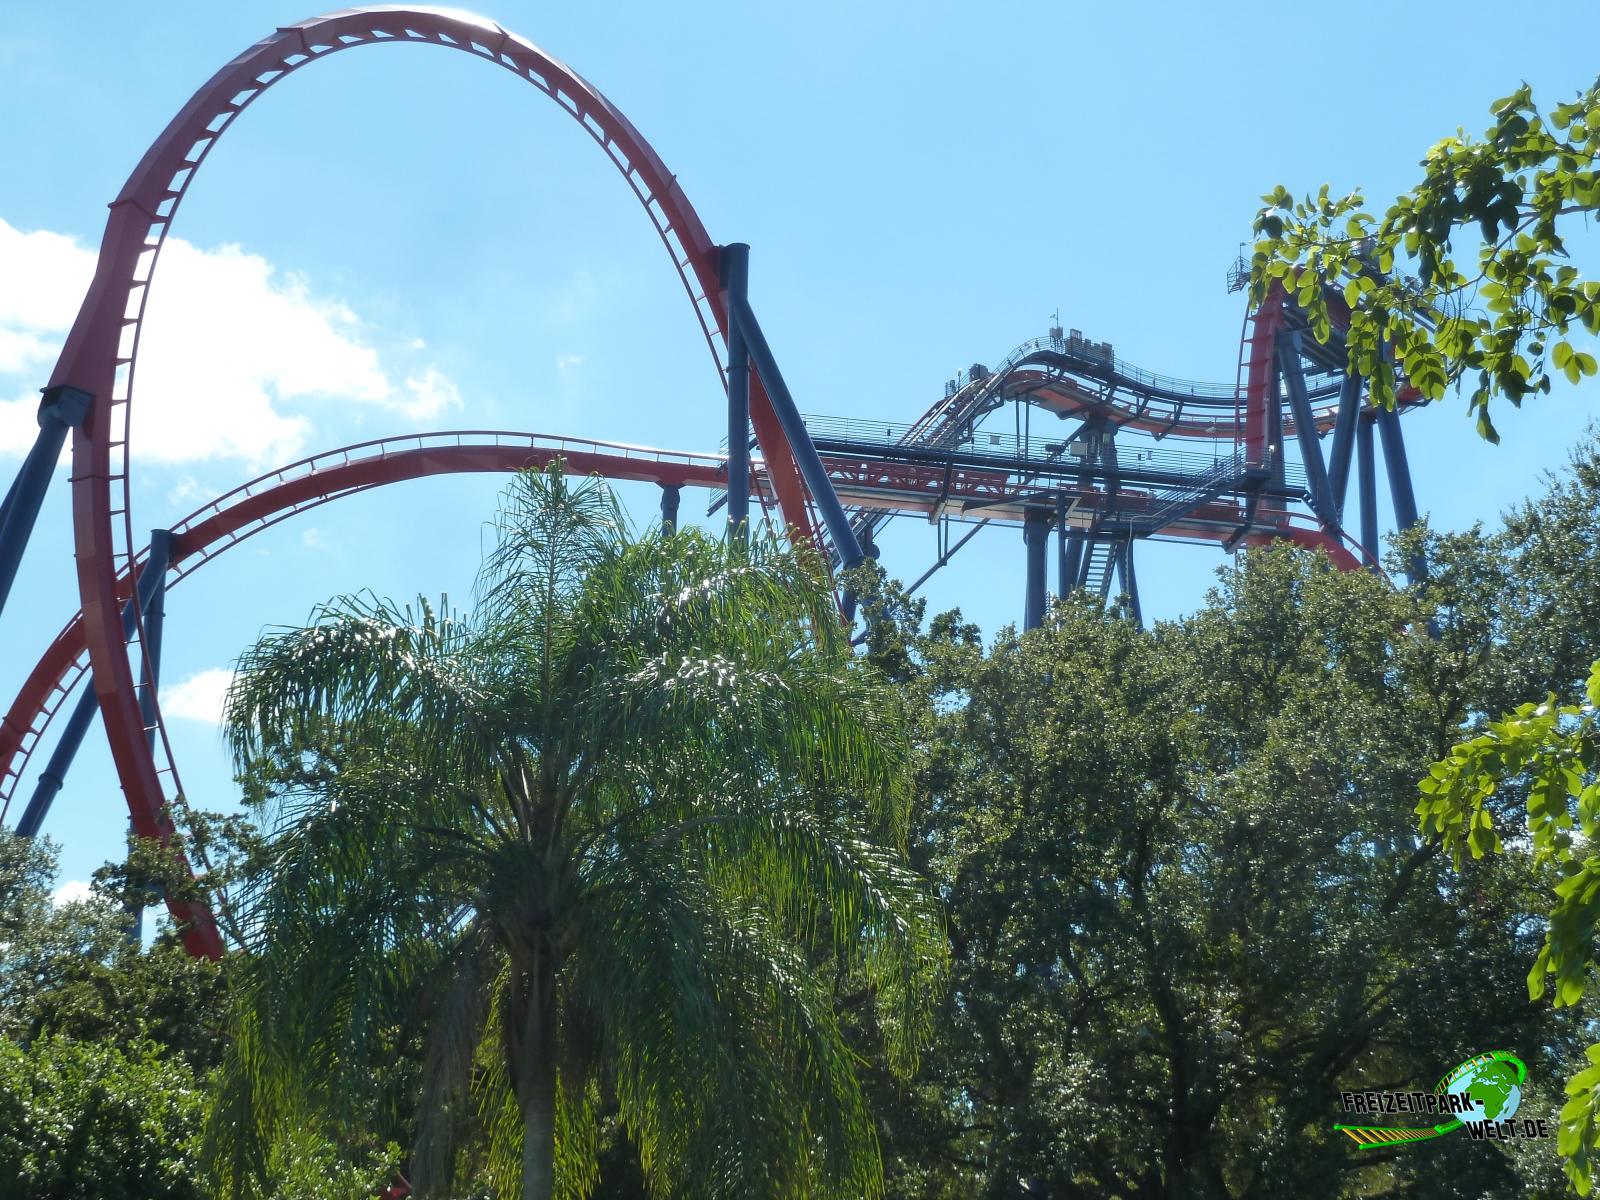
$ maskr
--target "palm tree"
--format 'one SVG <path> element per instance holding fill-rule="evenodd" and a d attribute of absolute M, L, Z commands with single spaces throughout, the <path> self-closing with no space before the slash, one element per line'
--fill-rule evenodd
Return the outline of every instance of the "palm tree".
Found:
<path fill-rule="evenodd" d="M 297 767 L 299 783 L 277 796 L 268 868 L 251 899 L 237 1032 L 207 1142 L 225 1194 L 248 1194 L 270 1166 L 274 1140 L 306 1123 L 337 1130 L 372 1116 L 379 1078 L 408 1034 L 421 1036 L 410 1174 L 418 1196 L 443 1195 L 470 1162 L 485 1165 L 503 1195 L 584 1197 L 595 1186 L 598 1110 L 613 1104 L 656 1194 L 691 1197 L 861 1197 L 882 1194 L 877 1145 L 819 963 L 864 973 L 883 1016 L 892 1060 L 909 1065 L 925 1023 L 929 985 L 942 966 L 943 936 L 931 898 L 901 856 L 907 818 L 906 746 L 893 693 L 852 654 L 818 559 L 765 538 L 716 540 L 695 532 L 630 537 L 615 497 L 598 479 L 573 485 L 557 469 L 521 475 L 506 494 L 469 618 L 420 602 L 415 609 L 349 596 L 321 607 L 308 627 L 270 633 L 243 657 L 228 707 L 228 738 L 240 766 L 273 754 Z"/>

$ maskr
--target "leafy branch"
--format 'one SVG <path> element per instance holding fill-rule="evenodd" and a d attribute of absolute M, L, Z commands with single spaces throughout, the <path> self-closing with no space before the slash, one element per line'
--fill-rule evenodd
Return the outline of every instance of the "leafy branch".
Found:
<path fill-rule="evenodd" d="M 1258 237 L 1251 259 L 1252 300 L 1259 305 L 1279 287 L 1301 308 L 1318 340 L 1327 344 L 1342 327 L 1350 370 L 1367 378 L 1373 403 L 1391 408 L 1407 384 L 1428 401 L 1466 387 L 1481 437 L 1499 441 L 1488 407 L 1493 396 L 1503 395 L 1518 407 L 1527 396 L 1550 391 L 1554 371 L 1574 383 L 1597 372 L 1596 356 L 1573 342 L 1574 334 L 1600 334 L 1600 282 L 1585 279 L 1570 261 L 1562 232 L 1600 207 L 1600 85 L 1599 81 L 1570 102 L 1541 114 L 1526 83 L 1490 107 L 1494 123 L 1479 140 L 1461 130 L 1432 147 L 1422 161 L 1424 179 L 1377 217 L 1360 190 L 1335 198 L 1327 185 L 1298 200 L 1281 184 L 1266 196 L 1252 226 Z"/>

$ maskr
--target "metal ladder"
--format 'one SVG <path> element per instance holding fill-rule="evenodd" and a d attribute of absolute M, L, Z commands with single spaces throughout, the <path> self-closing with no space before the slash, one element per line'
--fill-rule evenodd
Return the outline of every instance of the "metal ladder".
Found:
<path fill-rule="evenodd" d="M 1092 540 L 1085 548 L 1085 561 L 1081 570 L 1082 587 L 1086 592 L 1098 595 L 1102 602 L 1108 598 L 1111 582 L 1114 572 L 1117 546 L 1113 542 L 1102 540 Z"/>

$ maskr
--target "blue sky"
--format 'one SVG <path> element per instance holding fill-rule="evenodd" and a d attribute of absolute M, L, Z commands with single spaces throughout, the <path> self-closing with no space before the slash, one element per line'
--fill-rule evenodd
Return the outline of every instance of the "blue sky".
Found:
<path fill-rule="evenodd" d="M 1502 37 L 1503 5 L 1434 6 L 1355 2 L 1338 10 L 1258 4 L 608 4 L 541 6 L 511 0 L 483 11 L 573 65 L 632 119 L 676 174 L 716 240 L 752 243 L 752 301 L 803 410 L 906 421 L 925 410 L 954 372 L 1044 333 L 1051 313 L 1152 371 L 1231 381 L 1244 307 L 1224 278 L 1264 190 L 1362 186 L 1382 198 L 1408 185 L 1424 148 L 1459 125 L 1480 130 L 1490 101 L 1526 78 L 1549 101 L 1591 81 L 1600 11 L 1577 2 L 1542 9 L 1539 41 Z M 724 432 L 711 362 L 665 251 L 612 167 L 560 109 L 508 74 L 434 47 L 386 46 L 341 54 L 284 80 L 229 129 L 186 197 L 155 287 L 132 433 L 139 526 L 162 525 L 262 469 L 327 446 L 427 428 L 496 427 L 591 436 L 684 449 L 715 449 Z M 0 476 L 10 477 L 32 428 L 32 407 L 85 280 L 109 201 L 148 142 L 212 71 L 277 25 L 310 15 L 293 3 L 82 3 L 7 7 L 0 26 Z M 172 592 L 164 669 L 172 737 L 193 802 L 224 808 L 233 789 L 212 714 L 232 659 L 267 625 L 303 621 L 314 603 L 341 591 L 467 596 L 498 480 L 460 479 L 406 484 L 331 506 L 256 538 Z M 1591 415 L 1586 398 L 1566 391 L 1501 419 L 1505 445 L 1482 446 L 1454 399 L 1405 421 L 1421 507 L 1446 527 L 1491 519 L 1559 461 Z M 45 509 L 0 631 L 0 690 L 6 697 L 76 605 L 63 469 Z M 119 847 L 121 796 L 95 731 L 45 831 L 64 844 L 64 877 L 79 880 Z M 959 605 L 989 633 L 1021 616 L 1022 541 L 1016 529 L 984 532 L 926 590 L 935 608 Z M 1222 557 L 1208 548 L 1140 547 L 1146 615 L 1175 616 L 1196 606 Z M 905 519 L 883 539 L 887 567 L 913 579 L 935 555 L 933 529 Z M 626 488 L 636 521 L 654 518 L 654 488 Z"/>

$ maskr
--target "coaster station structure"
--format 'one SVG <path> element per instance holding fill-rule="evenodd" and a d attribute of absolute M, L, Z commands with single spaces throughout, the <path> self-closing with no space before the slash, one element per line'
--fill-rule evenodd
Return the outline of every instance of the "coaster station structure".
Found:
<path fill-rule="evenodd" d="M 1325 551 L 1344 569 L 1374 562 L 1378 539 L 1374 431 L 1381 437 L 1398 527 L 1416 520 L 1397 414 L 1365 406 L 1361 379 L 1343 373 L 1341 339 L 1317 346 L 1281 291 L 1248 314 L 1235 386 L 1206 386 L 1152 375 L 1118 360 L 1109 347 L 1060 330 L 1017 349 L 992 371 L 977 367 L 947 384 L 942 396 L 910 425 L 800 415 L 749 301 L 747 246 L 714 243 L 678 183 L 636 128 L 587 81 L 536 46 L 487 20 L 452 10 L 392 6 L 348 9 L 279 29 L 232 61 L 201 87 L 144 154 L 111 206 L 94 276 L 39 407 L 39 435 L 0 506 L 0 617 L 62 447 L 71 435 L 72 546 L 82 607 L 45 649 L 0 720 L 0 823 L 36 835 L 98 711 L 136 834 L 170 844 L 183 789 L 157 699 L 166 590 L 259 531 L 333 500 L 413 478 L 457 472 L 510 472 L 561 460 L 570 471 L 659 484 L 663 523 L 677 522 L 682 488 L 701 487 L 735 530 L 746 525 L 754 501 L 795 540 L 816 543 L 841 568 L 876 552 L 873 537 L 897 513 L 926 517 L 942 530 L 935 571 L 986 524 L 1021 526 L 1025 548 L 1024 624 L 1035 626 L 1045 617 L 1049 534 L 1057 534 L 1059 588 L 1112 596 L 1112 576 L 1138 616 L 1133 543 L 1156 536 L 1241 546 L 1282 538 Z M 387 43 L 425 43 L 461 51 L 513 73 L 568 112 L 614 164 L 656 228 L 689 297 L 714 362 L 730 430 L 724 453 L 694 454 L 524 432 L 461 430 L 380 439 L 315 455 L 246 482 L 138 545 L 129 495 L 131 407 L 146 298 L 168 232 L 192 179 L 233 120 L 285 76 L 348 49 Z M 166 903 L 190 953 L 216 958 L 225 946 L 215 915 L 203 905 L 169 897 Z M 1353 457 L 1359 465 L 1360 533 L 1346 533 L 1344 496 Z M 48 742 L 51 754 L 21 803 L 32 759 Z M 0 625 L 0 646 L 18 663 L 27 651 Z M 965 521 L 973 528 L 952 544 L 949 528 Z M 1298 443 L 1298 466 L 1284 452 L 1288 436 Z"/>

